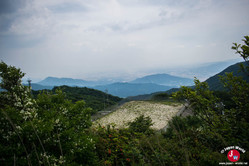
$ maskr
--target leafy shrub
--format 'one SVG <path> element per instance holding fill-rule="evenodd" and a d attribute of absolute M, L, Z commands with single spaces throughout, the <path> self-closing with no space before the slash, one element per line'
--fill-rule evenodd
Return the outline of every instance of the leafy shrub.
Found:
<path fill-rule="evenodd" d="M 141 115 L 134 120 L 134 121 L 129 123 L 129 128 L 132 132 L 145 133 L 151 133 L 150 127 L 153 125 L 152 120 L 150 117 L 146 117 L 143 115 Z"/>
<path fill-rule="evenodd" d="M 95 131 L 96 141 L 96 150 L 100 160 L 100 165 L 133 165 L 136 163 L 142 163 L 141 152 L 138 148 L 139 139 L 141 136 L 141 134 L 133 134 L 127 129 L 122 129 L 118 130 L 113 127 L 115 126 L 100 127 L 99 125 L 99 128 Z"/>
<path fill-rule="evenodd" d="M 65 99 L 65 95 L 59 90 L 55 94 L 47 93 L 41 93 L 36 101 L 31 96 L 30 89 L 21 84 L 21 79 L 24 75 L 20 70 L 1 62 L 0 64 L 1 88 L 6 90 L 0 93 L 1 102 L 0 109 L 0 129 L 1 133 L 0 140 L 0 165 L 13 165 L 13 163 L 20 165 L 77 165 L 81 164 L 86 165 L 95 165 L 97 158 L 94 151 L 95 147 L 95 142 L 88 133 L 88 129 L 91 125 L 90 115 L 92 110 L 86 107 L 84 101 L 79 101 L 74 104 L 70 101 Z"/>
<path fill-rule="evenodd" d="M 165 100 L 169 99 L 169 94 L 167 93 L 161 93 L 157 94 L 153 96 L 153 100 Z"/>

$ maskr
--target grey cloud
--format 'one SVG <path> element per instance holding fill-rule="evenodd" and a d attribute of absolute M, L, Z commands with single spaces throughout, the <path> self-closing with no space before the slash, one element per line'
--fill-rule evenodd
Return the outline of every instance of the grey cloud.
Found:
<path fill-rule="evenodd" d="M 6 16 L 2 16 L 4 15 L 0 16 L 0 34 L 8 30 L 10 27 L 12 23 L 15 19 L 16 17 L 5 15 Z"/>
<path fill-rule="evenodd" d="M 18 14 L 18 10 L 26 5 L 27 1 L 25 0 L 1 0 L 0 3 L 0 34 L 5 32 L 9 29 L 12 24 L 12 22 L 16 19 L 20 17 Z"/>
<path fill-rule="evenodd" d="M 0 3 L 0 15 L 5 14 L 16 12 L 17 10 L 25 4 L 25 0 L 1 0 Z"/>
<path fill-rule="evenodd" d="M 159 6 L 164 5 L 168 5 L 176 2 L 174 1 L 176 0 L 117 0 L 120 4 L 127 5 L 127 6 L 132 4 L 135 5 L 133 4 L 138 5 L 161 5 Z"/>
<path fill-rule="evenodd" d="M 121 25 L 117 24 L 114 24 L 109 27 L 114 31 L 119 31 L 123 30 L 123 27 Z"/>
<path fill-rule="evenodd" d="M 0 41 L 0 49 L 13 49 L 24 48 L 28 48 L 33 47 L 39 44 L 44 41 L 44 38 L 38 38 L 26 39 L 20 36 L 10 35 L 2 35 Z"/>
<path fill-rule="evenodd" d="M 240 42 L 241 37 L 248 32 L 248 12 L 249 0 L 221 0 L 217 1 L 211 0 L 120 0 L 108 0 L 104 1 L 94 0 L 62 0 L 18 0 L 0 0 L 0 58 L 6 62 L 20 67 L 32 76 L 38 77 L 52 75 L 56 76 L 60 75 L 69 77 L 73 75 L 78 78 L 83 75 L 90 76 L 96 74 L 101 78 L 101 72 L 108 75 L 114 71 L 123 74 L 141 72 L 146 71 L 150 72 L 159 68 L 163 69 L 167 66 L 184 65 L 198 63 L 205 61 L 212 61 L 229 59 L 235 56 L 230 52 L 231 42 Z M 26 1 L 29 1 L 28 6 L 25 6 Z M 30 65 L 36 69 L 31 69 Z"/>
<path fill-rule="evenodd" d="M 198 3 L 203 0 L 190 0 L 192 1 L 188 0 L 118 0 L 119 3 L 125 5 L 129 5 L 133 4 L 133 5 L 135 4 L 140 5 L 157 6 L 178 6 L 193 7 L 198 4 Z"/>
<path fill-rule="evenodd" d="M 83 12 L 87 11 L 87 7 L 82 5 L 83 4 L 72 2 L 68 2 L 66 3 L 59 4 L 51 6 L 50 6 L 47 8 L 53 12 L 58 13 L 78 12 Z"/>

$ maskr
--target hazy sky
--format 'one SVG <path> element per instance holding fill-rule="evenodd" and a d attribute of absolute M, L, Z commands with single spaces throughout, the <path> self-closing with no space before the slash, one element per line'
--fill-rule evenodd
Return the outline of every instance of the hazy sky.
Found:
<path fill-rule="evenodd" d="M 0 0 L 0 59 L 7 63 L 21 68 L 31 78 L 43 78 L 48 76 L 67 77 L 86 79 L 91 79 L 100 77 L 130 76 L 145 74 L 158 69 L 167 71 L 167 68 L 193 65 L 208 62 L 220 61 L 237 58 L 231 47 L 233 42 L 240 42 L 244 35 L 249 35 L 249 0 Z"/>

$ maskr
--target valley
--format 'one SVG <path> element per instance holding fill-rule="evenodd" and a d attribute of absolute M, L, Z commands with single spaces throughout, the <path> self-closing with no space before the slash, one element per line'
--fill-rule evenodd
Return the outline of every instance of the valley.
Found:
<path fill-rule="evenodd" d="M 48 77 L 41 81 L 36 83 L 31 84 L 33 90 L 53 89 L 53 87 L 66 85 L 72 87 L 86 87 L 102 91 L 102 92 L 107 93 L 111 95 L 121 97 L 119 98 L 135 97 L 141 95 L 146 95 L 155 93 L 160 92 L 164 92 L 168 91 L 170 93 L 174 91 L 181 86 L 193 86 L 194 84 L 193 79 L 182 77 L 177 76 L 164 73 L 165 74 L 159 74 L 145 75 L 147 76 L 137 78 L 131 81 L 124 82 L 124 81 L 116 81 L 120 79 L 111 80 L 110 79 L 94 81 L 90 81 L 79 79 L 66 78 Z M 210 86 L 212 90 L 222 90 L 222 85 L 219 79 L 218 75 L 222 75 L 224 76 L 226 72 L 234 72 L 234 75 L 241 76 L 245 79 L 247 79 L 246 75 L 242 73 L 237 74 L 240 69 L 238 63 L 229 66 L 228 64 L 232 63 L 234 61 L 228 62 L 222 62 L 213 63 L 210 65 L 205 65 L 201 68 L 197 68 L 193 69 L 192 74 L 198 76 L 198 69 L 207 76 L 211 74 L 209 72 L 218 74 L 214 75 L 206 80 Z M 223 64 L 220 68 L 218 68 L 214 66 L 221 65 L 219 64 Z M 227 68 L 219 69 L 222 67 L 227 66 Z M 205 69 L 206 72 L 202 71 Z"/>

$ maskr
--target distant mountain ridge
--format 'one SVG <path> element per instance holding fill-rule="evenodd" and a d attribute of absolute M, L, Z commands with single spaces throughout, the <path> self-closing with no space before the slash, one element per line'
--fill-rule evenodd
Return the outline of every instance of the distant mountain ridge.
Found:
<path fill-rule="evenodd" d="M 187 78 L 192 78 L 196 77 L 201 80 L 203 81 L 214 75 L 219 73 L 219 72 L 236 63 L 242 62 L 241 58 L 236 58 L 238 59 L 225 60 L 227 61 L 214 62 L 206 63 L 195 66 L 179 68 L 177 71 L 169 72 L 172 73 L 173 75 L 182 76 L 183 76 Z"/>
<path fill-rule="evenodd" d="M 60 86 L 65 85 L 69 86 L 88 87 L 96 89 L 104 92 L 108 91 L 108 93 L 117 96 L 122 97 L 126 97 L 142 95 L 151 94 L 151 93 L 168 91 L 169 93 L 177 91 L 177 88 L 182 85 L 187 86 L 193 86 L 193 81 L 192 79 L 174 76 L 167 74 L 153 74 L 155 75 L 150 75 L 140 78 L 138 78 L 130 82 L 122 83 L 121 82 L 101 85 L 99 85 L 95 82 L 88 81 L 79 79 L 65 78 L 61 78 L 49 77 L 38 83 L 43 86 L 35 85 L 37 84 L 32 85 L 33 89 L 38 90 L 34 88 L 42 88 L 51 89 L 52 86 Z M 218 75 L 224 76 L 226 72 L 232 72 L 236 76 L 241 76 L 249 82 L 249 78 L 246 74 L 242 72 L 238 72 L 240 69 L 239 63 L 235 63 L 237 64 L 231 65 L 222 71 L 215 75 L 207 79 L 206 82 L 208 83 L 211 90 L 225 90 L 220 80 Z M 242 64 L 246 65 L 245 63 Z"/>
<path fill-rule="evenodd" d="M 205 82 L 207 82 L 209 86 L 209 89 L 213 91 L 224 91 L 225 89 L 219 77 L 221 76 L 225 76 L 227 72 L 228 73 L 232 72 L 234 76 L 236 76 L 243 77 L 241 78 L 249 83 L 249 76 L 245 73 L 241 71 L 240 64 L 247 66 L 246 62 L 241 62 L 231 65 L 223 70 L 217 74 L 207 79 Z M 149 94 L 141 95 L 140 95 L 129 97 L 125 99 L 126 101 L 139 100 L 150 100 L 156 95 L 162 93 L 166 93 L 171 94 L 172 92 L 176 92 L 180 89 L 178 88 L 172 88 L 166 91 L 157 92 Z M 193 87 L 195 86 L 190 86 Z"/>
<path fill-rule="evenodd" d="M 35 83 L 33 83 L 31 84 L 32 90 L 41 90 L 46 89 L 50 90 L 53 89 L 54 86 L 50 86 L 42 85 Z M 28 84 L 23 84 L 26 86 L 28 86 Z"/>
<path fill-rule="evenodd" d="M 60 86 L 64 85 L 73 86 L 87 86 L 92 83 L 90 81 L 86 81 L 81 79 L 63 78 L 52 77 L 48 77 L 43 80 L 37 83 L 38 84 L 46 86 Z"/>
<path fill-rule="evenodd" d="M 145 94 L 149 94 L 155 92 L 161 91 L 165 91 L 170 89 L 173 88 L 169 86 L 165 86 L 151 83 L 116 83 L 112 84 L 99 86 L 95 86 L 94 89 L 99 89 L 97 90 L 105 91 L 107 90 L 109 94 L 111 94 L 115 96 L 123 97 L 134 96 Z"/>
<path fill-rule="evenodd" d="M 241 77 L 248 82 L 249 82 L 249 77 L 246 73 L 241 71 L 240 64 L 242 64 L 246 66 L 247 66 L 246 62 L 241 62 L 243 63 L 237 63 L 228 67 L 219 73 L 207 79 L 205 82 L 207 82 L 209 86 L 210 90 L 224 90 L 224 87 L 220 80 L 219 76 L 225 76 L 227 72 L 228 73 L 233 72 L 234 77 L 235 76 L 239 76 Z"/>
<path fill-rule="evenodd" d="M 45 86 L 61 86 L 65 85 L 75 87 L 75 86 L 82 87 L 92 87 L 98 85 L 103 85 L 110 84 L 115 82 L 115 79 L 103 79 L 95 81 L 90 81 L 81 79 L 65 78 L 52 77 L 48 77 L 43 80 L 37 83 L 38 84 Z"/>
<path fill-rule="evenodd" d="M 104 92 L 108 89 L 108 93 L 116 96 L 123 97 L 133 96 L 147 94 L 160 91 L 165 91 L 169 89 L 178 87 L 182 85 L 193 85 L 193 80 L 186 78 L 185 78 L 174 76 L 167 74 L 153 74 L 155 75 L 150 75 L 140 78 L 134 80 L 130 82 L 123 83 L 119 82 L 113 83 L 108 83 L 108 81 L 104 82 L 105 81 L 88 81 L 80 79 L 64 78 L 48 77 L 45 79 L 41 81 L 36 84 L 36 88 L 35 89 L 33 85 L 34 90 L 41 90 L 45 85 L 44 89 L 52 89 L 52 87 L 57 86 L 62 86 L 64 85 L 74 87 L 85 87 L 92 88 L 103 91 Z M 40 87 L 37 85 L 41 85 Z"/>
<path fill-rule="evenodd" d="M 140 83 L 138 84 L 145 83 L 149 83 L 161 85 L 178 87 L 182 85 L 187 85 L 185 86 L 192 85 L 193 85 L 193 80 L 188 78 L 180 77 L 167 74 L 155 74 L 151 75 L 148 75 L 134 80 L 129 82 L 130 83 Z M 43 80 L 35 84 L 37 84 L 45 86 L 60 86 L 64 85 L 71 86 L 88 87 L 92 86 L 110 84 L 113 82 L 109 81 L 89 81 L 81 79 L 66 78 L 48 77 Z"/>
<path fill-rule="evenodd" d="M 183 85 L 188 86 L 193 85 L 194 83 L 192 79 L 186 78 L 175 76 L 174 76 L 167 74 L 153 74 L 155 75 L 150 75 L 140 78 L 134 80 L 129 83 L 151 83 L 155 84 L 168 86 L 179 87 Z"/>

